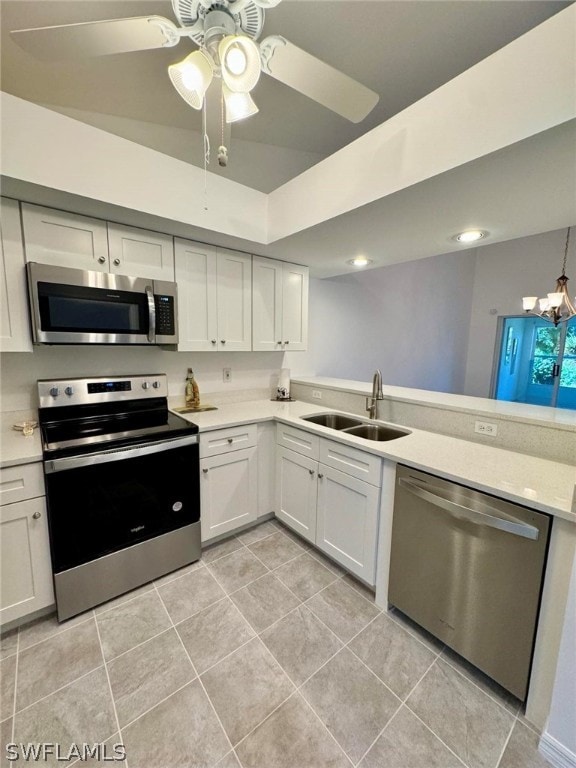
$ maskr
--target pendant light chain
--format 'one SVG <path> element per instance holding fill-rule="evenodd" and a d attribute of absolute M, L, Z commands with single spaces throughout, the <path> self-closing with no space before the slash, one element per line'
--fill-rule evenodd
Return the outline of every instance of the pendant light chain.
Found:
<path fill-rule="evenodd" d="M 564 277 L 565 273 L 567 261 L 568 250 L 569 248 L 570 232 L 571 228 L 569 227 L 568 226 L 567 234 L 563 264 L 562 273 Z"/>

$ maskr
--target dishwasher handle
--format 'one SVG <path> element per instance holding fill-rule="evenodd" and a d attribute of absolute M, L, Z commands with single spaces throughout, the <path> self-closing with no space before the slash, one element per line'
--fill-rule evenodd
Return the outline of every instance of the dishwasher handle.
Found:
<path fill-rule="evenodd" d="M 539 540 L 539 529 L 531 525 L 500 517 L 500 511 L 485 504 L 484 506 L 493 514 L 489 514 L 459 504 L 436 494 L 413 481 L 400 478 L 398 484 L 416 496 L 446 511 L 456 518 L 468 521 L 472 523 L 497 529 L 532 540 Z"/>

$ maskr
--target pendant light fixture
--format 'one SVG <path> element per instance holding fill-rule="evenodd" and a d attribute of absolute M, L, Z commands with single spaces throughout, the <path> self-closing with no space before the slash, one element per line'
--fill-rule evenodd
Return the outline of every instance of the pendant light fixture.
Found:
<path fill-rule="evenodd" d="M 576 316 L 576 307 L 572 302 L 569 295 L 567 286 L 568 278 L 565 273 L 570 237 L 570 226 L 567 231 L 562 273 L 556 283 L 555 291 L 547 294 L 547 298 L 539 298 L 536 296 L 531 296 L 523 297 L 523 307 L 526 312 L 531 312 L 545 320 L 552 322 L 556 327 L 561 322 L 566 322 Z M 540 311 L 535 311 L 537 303 Z"/>

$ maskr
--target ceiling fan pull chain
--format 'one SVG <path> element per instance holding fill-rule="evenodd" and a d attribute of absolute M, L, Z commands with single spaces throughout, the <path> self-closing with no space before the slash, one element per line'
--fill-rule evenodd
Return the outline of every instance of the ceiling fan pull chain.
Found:
<path fill-rule="evenodd" d="M 228 162 L 228 150 L 225 144 L 224 128 L 225 124 L 225 104 L 224 100 L 223 89 L 221 89 L 220 104 L 220 115 L 221 137 L 221 143 L 218 150 L 218 162 L 221 167 L 226 167 Z"/>

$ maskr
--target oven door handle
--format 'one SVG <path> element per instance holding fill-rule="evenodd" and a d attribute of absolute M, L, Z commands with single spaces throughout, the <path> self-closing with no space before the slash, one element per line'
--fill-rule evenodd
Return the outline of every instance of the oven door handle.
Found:
<path fill-rule="evenodd" d="M 148 340 L 151 344 L 155 341 L 156 331 L 156 314 L 155 299 L 152 288 L 150 286 L 146 286 L 145 291 L 147 297 L 149 320 Z"/>
<path fill-rule="evenodd" d="M 162 452 L 198 443 L 198 435 L 189 436 L 162 441 L 156 443 L 139 445 L 130 447 L 114 449 L 81 456 L 49 460 L 44 462 L 45 473 L 49 474 L 84 467 L 139 457 Z"/>

